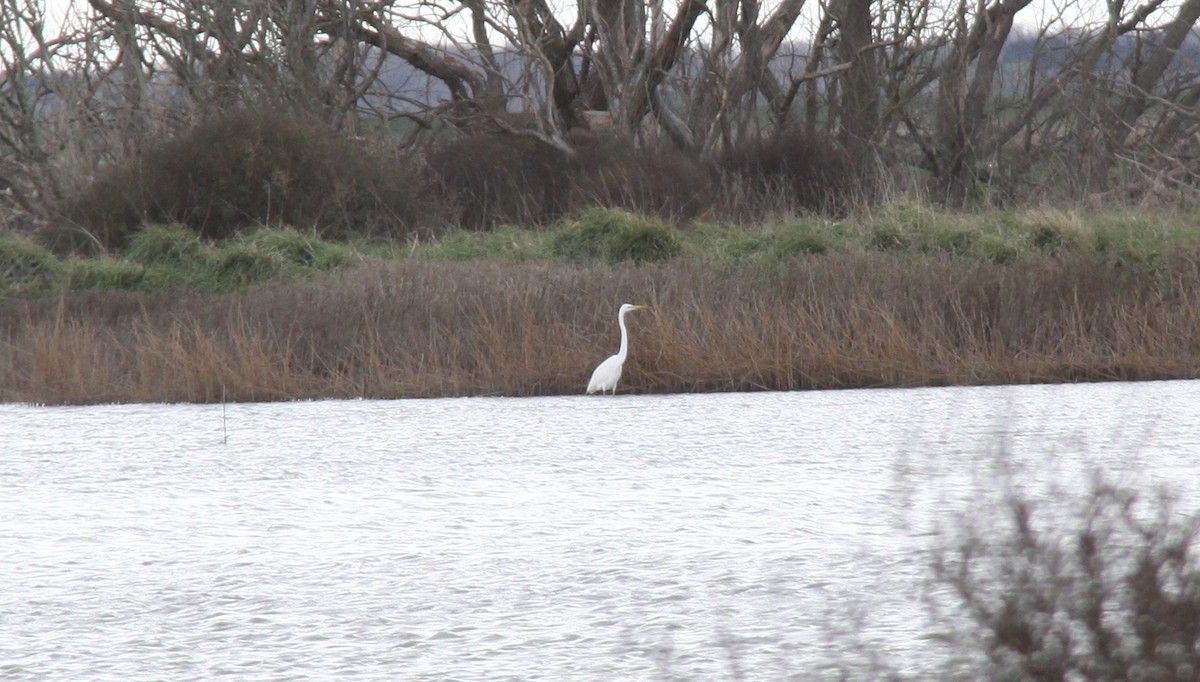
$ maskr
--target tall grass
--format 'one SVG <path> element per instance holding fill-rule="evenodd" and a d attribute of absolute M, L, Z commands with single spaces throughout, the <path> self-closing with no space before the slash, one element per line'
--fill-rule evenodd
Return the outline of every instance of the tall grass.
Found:
<path fill-rule="evenodd" d="M 942 253 L 842 252 L 795 256 L 774 269 L 730 269 L 687 258 L 659 264 L 610 266 L 498 262 L 372 261 L 324 279 L 253 287 L 240 294 L 98 291 L 0 303 L 0 400 L 60 403 L 104 401 L 215 401 L 224 389 L 229 400 L 266 400 L 287 398 L 569 394 L 580 392 L 592 367 L 617 347 L 616 310 L 621 302 L 648 303 L 652 310 L 631 321 L 631 352 L 621 389 L 627 393 L 832 388 L 1194 377 L 1200 364 L 1200 252 L 1179 248 L 1155 268 L 1124 268 L 1088 252 L 1029 257 L 1005 266 Z"/>

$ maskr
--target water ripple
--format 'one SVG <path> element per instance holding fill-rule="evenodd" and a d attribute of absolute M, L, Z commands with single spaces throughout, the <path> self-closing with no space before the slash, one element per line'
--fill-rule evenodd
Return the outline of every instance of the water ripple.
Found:
<path fill-rule="evenodd" d="M 223 423 L 220 407 L 143 405 L 67 408 L 0 405 L 0 585 L 0 677 L 7 679 L 311 679 L 445 680 L 762 679 L 837 677 L 839 662 L 858 654 L 843 634 L 914 677 L 944 654 L 944 640 L 924 625 L 920 590 L 937 524 L 995 491 L 998 477 L 1017 473 L 1027 487 L 1081 483 L 1096 466 L 1127 480 L 1192 482 L 1200 383 L 1152 384 L 699 396 L 327 402 L 229 406 Z"/>

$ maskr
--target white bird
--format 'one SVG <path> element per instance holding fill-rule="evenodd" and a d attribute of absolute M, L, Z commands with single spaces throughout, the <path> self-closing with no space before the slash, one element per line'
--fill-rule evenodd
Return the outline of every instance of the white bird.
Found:
<path fill-rule="evenodd" d="M 587 394 L 607 391 L 615 394 L 617 384 L 621 376 L 624 363 L 628 353 L 628 335 L 624 317 L 628 312 L 644 308 L 647 306 L 629 304 L 621 305 L 618 315 L 618 322 L 621 333 L 621 338 L 619 351 L 606 359 L 595 368 L 587 387 Z"/>

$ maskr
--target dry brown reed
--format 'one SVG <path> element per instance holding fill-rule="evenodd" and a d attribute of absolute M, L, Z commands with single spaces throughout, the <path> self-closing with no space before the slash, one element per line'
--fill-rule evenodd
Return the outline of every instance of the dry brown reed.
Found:
<path fill-rule="evenodd" d="M 616 309 L 621 302 L 648 303 L 652 309 L 630 316 L 631 351 L 621 392 L 727 391 L 1149 379 L 1196 377 L 1200 362 L 1200 252 L 1178 252 L 1162 268 L 1119 268 L 1084 254 L 1030 259 L 1001 267 L 949 256 L 870 253 L 809 256 L 771 273 L 735 272 L 684 259 L 658 265 L 587 268 L 561 264 L 450 263 L 415 260 L 364 265 L 333 279 L 252 289 L 240 294 L 88 292 L 53 299 L 0 302 L 0 400 L 45 403 L 140 401 L 254 401 L 304 398 L 570 394 L 581 392 L 593 366 L 617 348 Z"/>

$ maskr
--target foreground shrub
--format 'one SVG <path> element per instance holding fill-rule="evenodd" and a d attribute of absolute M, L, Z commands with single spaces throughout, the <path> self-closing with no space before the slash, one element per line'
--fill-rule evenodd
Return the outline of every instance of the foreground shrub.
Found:
<path fill-rule="evenodd" d="M 938 581 L 952 590 L 964 612 L 976 626 L 976 645 L 988 660 L 988 680 L 1120 680 L 1193 681 L 1200 675 L 1200 558 L 1196 554 L 1200 517 L 1180 514 L 1174 499 L 1166 494 L 1148 500 L 1138 493 L 1097 481 L 1081 506 L 1062 525 L 1063 515 L 1050 512 L 1039 514 L 1036 504 L 1010 493 L 1000 527 L 969 527 L 955 548 L 942 551 L 934 566 Z"/>
<path fill-rule="evenodd" d="M 230 240 L 212 253 L 209 258 L 209 266 L 213 275 L 213 287 L 219 289 L 237 288 L 269 280 L 282 274 L 288 269 L 289 263 L 279 252 L 271 250 L 253 242 L 238 240 Z"/>
<path fill-rule="evenodd" d="M 790 256 L 806 254 L 821 254 L 830 249 L 830 241 L 827 236 L 807 223 L 798 223 L 786 226 L 779 233 L 775 251 L 781 256 Z"/>
<path fill-rule="evenodd" d="M 419 167 L 391 154 L 337 135 L 311 120 L 287 113 L 242 111 L 200 124 L 179 137 L 154 147 L 128 164 L 110 169 L 86 192 L 60 209 L 70 226 L 47 231 L 47 239 L 59 249 L 121 248 L 142 222 L 180 223 L 206 238 L 223 239 L 252 224 L 281 223 L 311 226 L 327 237 L 370 236 L 402 236 L 428 222 L 432 209 Z"/>
<path fill-rule="evenodd" d="M 245 237 L 245 242 L 263 251 L 275 254 L 286 263 L 303 267 L 321 270 L 332 270 L 350 261 L 349 251 L 344 247 L 321 240 L 316 234 L 304 235 L 294 228 L 289 227 L 277 228 L 268 228 L 263 227 L 255 230 Z"/>
<path fill-rule="evenodd" d="M 241 237 L 226 241 L 207 255 L 205 272 L 196 276 L 202 286 L 220 290 L 235 289 L 285 276 L 299 276 L 316 271 L 331 271 L 351 261 L 351 251 L 344 246 L 322 241 L 315 235 L 305 235 L 292 228 L 258 228 Z"/>
<path fill-rule="evenodd" d="M 584 260 L 599 259 L 612 263 L 624 261 L 633 261 L 639 263 L 668 260 L 679 254 L 681 246 L 675 229 L 660 219 L 641 216 L 621 210 L 594 208 L 583 212 L 575 219 L 566 223 L 555 237 L 552 248 L 555 255 L 579 261 Z"/>
<path fill-rule="evenodd" d="M 0 295 L 13 295 L 42 290 L 48 288 L 60 274 L 61 264 L 55 256 L 37 243 L 27 238 L 12 234 L 0 235 Z"/>
<path fill-rule="evenodd" d="M 138 231 L 132 236 L 126 249 L 126 255 L 132 261 L 145 265 L 168 265 L 175 266 L 201 258 L 204 248 L 203 243 L 191 229 L 179 224 L 169 225 L 149 225 Z"/>

